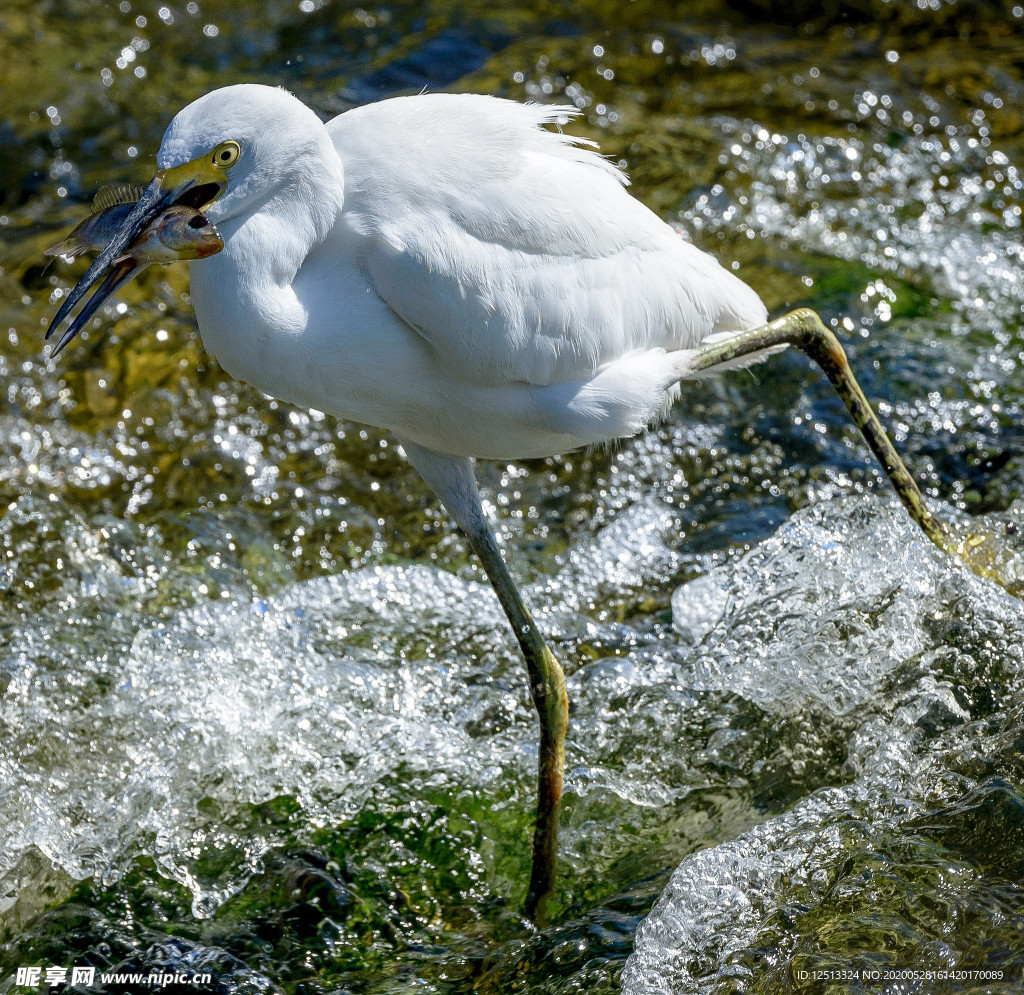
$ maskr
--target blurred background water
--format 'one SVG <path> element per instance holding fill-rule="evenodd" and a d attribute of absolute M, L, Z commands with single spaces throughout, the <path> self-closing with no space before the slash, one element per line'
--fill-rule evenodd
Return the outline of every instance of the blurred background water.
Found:
<path fill-rule="evenodd" d="M 202 349 L 190 310 L 186 267 L 147 271 L 54 365 L 41 351 L 45 323 L 82 267 L 45 266 L 41 251 L 80 218 L 101 183 L 147 180 L 163 129 L 178 108 L 213 87 L 247 79 L 287 86 L 324 115 L 399 93 L 451 88 L 578 106 L 584 115 L 574 127 L 629 170 L 635 194 L 757 289 L 773 311 L 811 305 L 845 337 L 855 370 L 935 507 L 1016 537 L 1024 526 L 1022 155 L 1024 148 L 1024 9 L 1012 0 L 723 0 L 490 4 L 116 0 L 4 0 L 0 23 L 0 991 L 24 964 L 211 971 L 220 992 L 1018 992 L 1024 961 L 1024 719 L 1021 603 L 957 567 L 911 529 L 826 382 L 798 355 L 688 389 L 667 424 L 610 452 L 479 469 L 491 520 L 570 675 L 572 711 L 560 886 L 546 930 L 522 920 L 534 789 L 535 723 L 515 645 L 465 543 L 385 434 L 279 404 L 228 378 Z M 1002 971 L 1002 977 L 823 981 L 812 971 L 889 969 Z"/>

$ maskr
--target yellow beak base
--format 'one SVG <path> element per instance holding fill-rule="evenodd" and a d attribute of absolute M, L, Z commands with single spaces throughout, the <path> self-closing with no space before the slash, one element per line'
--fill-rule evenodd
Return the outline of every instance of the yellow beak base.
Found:
<path fill-rule="evenodd" d="M 226 187 L 228 180 L 225 171 L 212 162 L 209 156 L 205 156 L 166 170 L 157 171 L 155 178 L 160 180 L 160 186 L 166 198 L 175 205 L 187 206 L 202 210 L 218 198 Z"/>

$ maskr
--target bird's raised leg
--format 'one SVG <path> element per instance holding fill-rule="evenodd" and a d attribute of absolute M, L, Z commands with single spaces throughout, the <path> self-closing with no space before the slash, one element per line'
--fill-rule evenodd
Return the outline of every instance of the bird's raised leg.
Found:
<path fill-rule="evenodd" d="M 472 548 L 481 561 L 516 636 L 526 661 L 532 696 L 540 719 L 539 781 L 530 884 L 525 906 L 526 915 L 538 922 L 543 919 L 545 903 L 554 886 L 558 847 L 557 838 L 565 759 L 564 747 L 568 721 L 568 703 L 563 672 L 560 663 L 546 644 L 503 561 L 498 547 L 483 513 L 472 465 L 470 459 L 442 456 L 415 444 L 401 440 L 409 459 L 440 499 L 451 516 L 465 532 Z"/>
<path fill-rule="evenodd" d="M 824 325 L 817 314 L 809 309 L 798 309 L 766 325 L 700 346 L 694 351 L 692 370 L 695 374 L 774 346 L 792 345 L 805 353 L 819 365 L 833 385 L 912 518 L 932 541 L 980 575 L 996 582 L 1018 596 L 1024 588 L 1024 569 L 1018 556 L 1004 547 L 997 537 L 986 534 L 958 535 L 949 524 L 935 517 L 928 508 L 916 483 L 898 454 L 852 373 L 845 353 L 836 335 Z"/>

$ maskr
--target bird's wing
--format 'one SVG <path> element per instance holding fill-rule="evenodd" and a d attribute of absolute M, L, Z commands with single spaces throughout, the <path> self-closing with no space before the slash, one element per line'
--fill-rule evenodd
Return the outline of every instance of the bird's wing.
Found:
<path fill-rule="evenodd" d="M 691 245 L 624 190 L 625 178 L 617 168 L 576 140 L 541 127 L 572 116 L 573 108 L 527 105 L 483 96 L 438 94 L 388 100 L 346 113 L 327 125 L 346 169 L 344 222 L 362 240 L 364 265 L 379 296 L 432 345 L 442 359 L 475 382 L 548 384 L 588 377 L 603 365 L 639 348 L 690 348 L 712 331 L 736 330 L 762 323 L 766 311 L 755 293 L 710 257 Z"/>

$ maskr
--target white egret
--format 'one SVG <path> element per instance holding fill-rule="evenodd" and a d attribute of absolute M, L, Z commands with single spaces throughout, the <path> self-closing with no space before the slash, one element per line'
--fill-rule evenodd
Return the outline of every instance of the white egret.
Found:
<path fill-rule="evenodd" d="M 159 171 L 118 233 L 65 301 L 51 331 L 155 215 L 173 203 L 202 209 L 224 238 L 223 252 L 191 265 L 191 294 L 203 342 L 228 372 L 274 397 L 393 431 L 412 463 L 464 531 L 486 570 L 526 657 L 542 730 L 540 794 L 528 910 L 536 911 L 553 879 L 567 712 L 563 672 L 545 645 L 504 564 L 481 506 L 471 460 L 545 457 L 635 434 L 663 415 L 688 374 L 755 362 L 816 321 L 805 317 L 776 326 L 772 335 L 718 339 L 764 325 L 766 310 L 756 293 L 627 193 L 623 173 L 582 141 L 543 127 L 574 116 L 575 108 L 527 105 L 485 96 L 440 94 L 390 99 L 349 111 L 326 123 L 288 92 L 259 85 L 235 85 L 209 93 L 180 111 L 166 130 L 158 157 Z M 82 325 L 77 320 L 58 344 L 62 348 Z"/>

